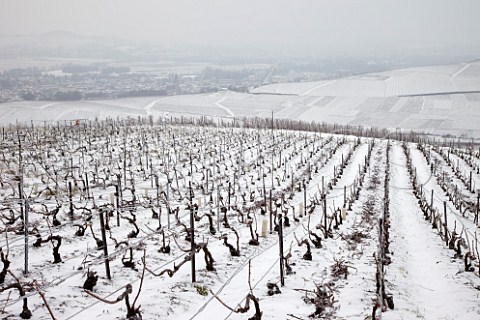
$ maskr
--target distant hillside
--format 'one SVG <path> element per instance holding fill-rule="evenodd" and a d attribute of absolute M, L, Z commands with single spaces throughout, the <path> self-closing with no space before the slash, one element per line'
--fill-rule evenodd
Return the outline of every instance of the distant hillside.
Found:
<path fill-rule="evenodd" d="M 255 89 L 253 93 L 262 95 L 267 94 L 284 94 L 295 95 L 296 98 L 288 97 L 292 104 L 302 109 L 301 113 L 296 115 L 299 119 L 331 122 L 345 124 L 410 129 L 441 133 L 449 133 L 461 135 L 479 134 L 480 126 L 480 60 L 469 63 L 406 69 L 377 73 L 359 75 L 335 80 L 309 83 L 275 84 L 263 86 Z"/>
<path fill-rule="evenodd" d="M 316 82 L 271 84 L 257 88 L 250 93 L 241 93 L 224 91 L 213 94 L 111 100 L 107 101 L 81 101 L 68 103 L 26 102 L 7 103 L 0 106 L 0 123 L 14 123 L 17 119 L 21 121 L 40 120 L 53 121 L 80 118 L 85 118 L 145 115 L 162 116 L 166 113 L 175 114 L 198 114 L 214 116 L 242 117 L 249 116 L 270 117 L 273 110 L 274 117 L 383 128 L 423 131 L 438 134 L 449 134 L 457 136 L 480 137 L 480 60 L 461 64 L 406 69 L 360 75 L 326 81 Z"/>

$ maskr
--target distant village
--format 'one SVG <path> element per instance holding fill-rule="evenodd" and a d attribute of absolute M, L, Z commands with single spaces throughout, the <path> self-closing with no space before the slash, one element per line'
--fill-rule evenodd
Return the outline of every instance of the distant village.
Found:
<path fill-rule="evenodd" d="M 246 92 L 251 88 L 261 85 L 268 73 L 268 69 L 264 70 L 253 70 L 249 69 L 237 70 L 226 70 L 207 67 L 201 72 L 197 74 L 183 74 L 173 73 L 162 75 L 151 73 L 141 73 L 133 72 L 127 67 L 115 67 L 103 65 L 82 65 L 68 64 L 56 70 L 43 70 L 37 67 L 24 69 L 18 68 L 0 72 L 0 103 L 21 100 L 34 101 L 38 100 L 55 101 L 64 101 L 119 98 L 141 96 L 164 96 L 186 94 L 195 94 L 228 90 Z"/>
<path fill-rule="evenodd" d="M 368 63 L 361 59 L 343 60 L 323 60 L 315 62 L 278 62 L 274 64 L 265 63 L 253 66 L 248 64 L 244 67 L 239 67 L 240 63 L 217 65 L 184 62 L 180 61 L 170 68 L 161 70 L 155 63 L 146 63 L 143 69 L 120 64 L 111 65 L 105 62 L 99 62 L 88 64 L 72 63 L 56 66 L 6 69 L 0 72 L 0 103 L 15 101 L 65 101 L 107 99 L 146 96 L 164 96 L 197 94 L 227 90 L 241 92 L 248 92 L 252 89 L 266 84 L 292 82 L 317 81 L 367 72 L 373 72 L 403 66 L 402 62 L 394 59 L 383 59 L 374 64 Z M 195 66 L 193 71 L 191 65 Z"/>

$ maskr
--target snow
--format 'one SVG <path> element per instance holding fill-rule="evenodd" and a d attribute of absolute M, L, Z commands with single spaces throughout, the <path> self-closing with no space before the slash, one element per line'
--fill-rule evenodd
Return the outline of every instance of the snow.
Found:
<path fill-rule="evenodd" d="M 391 211 L 392 263 L 387 272 L 388 286 L 394 292 L 395 302 L 395 310 L 384 313 L 382 318 L 386 320 L 395 319 L 474 319 L 478 317 L 478 294 L 467 285 L 472 280 L 462 271 L 463 263 L 461 259 L 453 259 L 427 221 L 423 218 L 423 214 L 418 205 L 417 200 L 411 192 L 411 185 L 406 167 L 406 158 L 399 145 L 394 145 L 392 151 L 392 178 L 390 183 L 391 197 Z M 424 182 L 426 177 L 422 175 L 420 179 Z M 429 180 L 429 184 L 434 185 L 433 180 Z"/>
<path fill-rule="evenodd" d="M 273 174 L 280 179 L 272 192 L 290 194 L 290 177 L 308 180 L 306 171 L 309 166 L 315 169 L 305 191 L 309 203 L 320 196 L 321 190 L 327 190 L 327 216 L 332 217 L 333 211 L 343 206 L 345 186 L 349 200 L 353 198 L 354 181 L 363 181 L 363 186 L 342 224 L 327 238 L 317 226 L 323 222 L 323 205 L 315 205 L 310 214 L 300 217 L 303 191 L 297 191 L 287 205 L 291 226 L 284 229 L 284 254 L 291 252 L 290 262 L 294 273 L 287 275 L 283 288 L 279 283 L 279 237 L 275 231 L 259 238 L 260 246 L 249 245 L 250 231 L 233 210 L 229 211 L 229 221 L 240 236 L 240 257 L 231 257 L 221 238 L 221 234 L 227 235 L 229 243 L 236 243 L 232 230 L 221 226 L 216 235 L 210 235 L 206 219 L 196 222 L 196 243 L 207 242 L 214 259 L 215 271 L 207 271 L 201 251 L 196 256 L 196 283 L 192 285 L 189 262 L 170 278 L 167 274 L 157 277 L 146 271 L 139 302 L 144 319 L 244 319 L 253 315 L 253 306 L 246 315 L 233 313 L 219 302 L 210 291 L 230 307 L 243 306 L 246 295 L 251 291 L 259 300 L 264 319 L 307 319 L 315 310 L 314 305 L 305 303 L 303 297 L 312 297 L 316 285 L 328 285 L 335 303 L 324 311 L 326 318 L 364 320 L 370 316 L 376 295 L 375 260 L 372 255 L 378 251 L 378 221 L 383 211 L 383 189 L 385 177 L 387 140 L 377 139 L 374 144 L 363 137 L 357 147 L 357 137 L 283 131 L 276 133 L 275 164 L 282 161 L 277 151 L 282 150 L 283 161 L 292 156 L 284 166 L 280 164 Z M 270 131 L 217 128 L 166 126 L 154 126 L 143 125 L 129 127 L 127 147 L 139 203 L 135 212 L 140 234 L 129 240 L 137 270 L 123 267 L 120 259 L 130 252 L 123 246 L 117 247 L 108 239 L 112 280 L 106 279 L 102 255 L 92 238 L 92 230 L 87 229 L 85 236 L 73 236 L 76 228 L 69 219 L 66 180 L 61 179 L 68 173 L 70 162 L 90 175 L 97 169 L 100 177 L 107 177 L 105 167 L 121 175 L 125 131 L 95 136 L 90 147 L 87 137 L 102 132 L 70 127 L 60 144 L 48 147 L 51 154 L 45 161 L 60 172 L 58 199 L 62 204 L 58 217 L 62 225 L 54 228 L 46 224 L 43 203 L 50 211 L 58 205 L 55 199 L 37 195 L 34 186 L 56 188 L 53 182 L 41 174 L 52 170 L 29 165 L 25 169 L 25 190 L 33 196 L 29 223 L 36 225 L 44 240 L 51 232 L 64 238 L 60 250 L 63 263 L 52 264 L 52 245 L 48 242 L 37 248 L 30 247 L 29 277 L 23 277 L 23 236 L 8 232 L 10 270 L 23 281 L 37 280 L 57 318 L 71 320 L 90 318 L 124 319 L 126 313 L 123 301 L 115 305 L 105 304 L 87 295 L 82 289 L 87 266 L 101 277 L 93 293 L 110 301 L 120 295 L 129 282 L 133 285 L 132 303 L 140 284 L 144 248 L 148 268 L 157 273 L 181 262 L 190 243 L 184 239 L 185 232 L 171 214 L 169 229 L 164 204 L 160 222 L 173 251 L 168 255 L 157 251 L 162 245 L 162 235 L 155 231 L 160 221 L 151 218 L 151 210 L 146 193 L 151 196 L 157 193 L 150 178 L 145 178 L 140 169 L 146 162 L 145 148 L 138 149 L 147 140 L 151 160 L 163 191 L 166 187 L 166 172 L 173 181 L 173 166 L 179 173 L 179 192 L 188 195 L 187 182 L 202 183 L 201 170 L 189 178 L 188 151 L 194 145 L 194 167 L 210 166 L 217 159 L 222 139 L 231 141 L 223 149 L 225 160 L 220 161 L 219 172 L 214 171 L 222 196 L 227 197 L 226 183 L 236 179 L 235 188 L 255 191 L 256 200 L 262 199 L 258 188 L 262 183 L 260 167 L 253 169 L 260 156 L 259 147 L 264 148 L 265 172 L 272 168 Z M 457 259 L 423 217 L 413 193 L 400 142 L 392 142 L 390 193 L 392 264 L 385 267 L 386 292 L 394 297 L 395 309 L 382 313 L 384 319 L 474 319 L 478 308 L 478 272 L 463 272 L 461 259 Z M 439 208 L 448 200 L 430 170 L 423 155 L 414 144 L 407 144 L 425 192 L 435 191 L 435 206 Z M 465 218 L 449 203 L 449 226 L 456 222 L 458 231 L 461 225 L 472 241 L 476 227 L 469 215 Z M 0 300 L 8 319 L 17 319 L 22 301 L 14 291 L 10 296 L 2 292 Z M 109 205 L 114 186 L 103 187 L 100 182 L 91 182 L 90 186 L 96 205 Z M 312 248 L 312 261 L 301 259 L 307 248 L 298 245 L 296 239 L 309 239 L 309 230 L 321 236 L 323 248 Z M 73 197 L 77 224 L 87 217 L 80 207 L 93 208 L 92 199 L 86 199 L 83 191 L 75 188 Z M 213 204 L 208 204 L 208 196 L 196 188 L 193 203 L 199 203 L 200 214 L 216 211 L 216 193 L 212 192 Z M 109 223 L 113 236 L 118 240 L 126 238 L 133 228 L 124 218 L 117 227 L 115 213 Z M 29 305 L 36 319 L 48 319 L 48 314 L 36 292 L 29 295 Z M 18 207 L 11 186 L 6 183 L 0 190 L 4 203 Z M 186 200 L 170 199 L 171 206 L 180 206 L 179 221 L 188 224 L 189 212 L 185 207 Z M 123 107 L 123 112 L 134 114 L 134 109 L 141 110 L 144 103 L 154 112 L 157 104 L 166 101 L 151 99 L 131 108 Z M 340 261 L 348 266 L 348 279 L 333 276 L 332 266 Z M 15 181 L 8 161 L 0 161 L 2 181 Z M 234 177 L 232 167 L 241 158 L 251 170 L 244 176 L 237 172 Z M 97 209 L 93 209 L 92 228 L 98 238 L 100 233 Z M 343 159 L 349 159 L 335 185 L 330 190 L 327 186 L 338 173 Z M 269 296 L 266 283 L 277 283 L 282 293 Z M 379 100 L 378 109 L 388 109 L 400 100 L 396 98 L 386 102 Z M 203 97 L 223 105 L 225 94 Z M 252 203 L 243 204 L 238 197 L 233 202 L 245 213 Z M 262 216 L 257 209 L 251 212 L 259 224 L 269 216 Z M 272 187 L 271 173 L 266 173 L 265 185 L 268 192 Z M 358 243 L 347 239 L 356 233 L 364 235 Z M 360 175 L 371 148 L 370 166 Z M 437 170 L 452 170 L 443 161 Z M 5 232 L 0 239 L 0 247 L 6 248 Z M 43 110 L 56 109 L 57 104 L 44 106 Z M 131 199 L 130 192 L 124 189 L 124 198 Z M 307 155 L 323 143 L 322 150 Z M 201 288 L 207 289 L 208 295 L 200 295 Z M 296 208 L 297 223 L 290 208 Z M 66 148 L 65 156 L 61 156 L 60 148 Z M 39 146 L 45 155 L 47 146 Z M 440 160 L 440 156 L 432 151 L 432 156 Z M 95 101 L 87 105 L 100 107 Z M 170 158 L 168 169 L 164 160 Z M 127 208 L 122 215 L 130 216 Z M 154 200 L 152 208 L 159 210 Z M 38 150 L 30 144 L 30 151 Z M 256 185 L 251 185 L 249 174 Z"/>
<path fill-rule="evenodd" d="M 257 94 L 280 94 L 304 95 L 311 90 L 315 90 L 317 88 L 326 85 L 332 81 L 314 81 L 316 82 L 288 83 L 282 83 L 270 84 L 259 87 L 252 90 L 251 92 Z"/>

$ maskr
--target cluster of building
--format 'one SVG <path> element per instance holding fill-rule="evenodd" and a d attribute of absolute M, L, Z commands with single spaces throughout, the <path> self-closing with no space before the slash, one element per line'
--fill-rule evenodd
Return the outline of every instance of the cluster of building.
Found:
<path fill-rule="evenodd" d="M 176 74 L 160 75 L 152 73 L 137 73 L 124 70 L 109 69 L 109 72 L 95 71 L 68 73 L 73 68 L 66 68 L 54 71 L 46 71 L 34 68 L 26 69 L 12 69 L 0 73 L 0 103 L 19 100 L 39 100 L 58 101 L 100 99 L 109 99 L 139 96 L 156 96 L 186 94 L 194 94 L 226 90 L 245 91 L 262 83 L 264 77 L 256 72 L 245 71 L 241 73 L 223 73 L 227 78 L 212 77 L 212 72 L 203 72 L 195 75 L 189 74 Z"/>

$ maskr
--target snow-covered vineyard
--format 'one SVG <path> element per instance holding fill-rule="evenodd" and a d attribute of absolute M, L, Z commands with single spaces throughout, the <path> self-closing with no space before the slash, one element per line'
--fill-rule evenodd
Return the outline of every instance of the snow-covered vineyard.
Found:
<path fill-rule="evenodd" d="M 0 184 L 1 235 L 0 312 L 3 319 L 277 319 L 480 319 L 480 260 L 477 231 L 479 223 L 480 153 L 478 146 L 425 141 L 415 136 L 383 135 L 376 131 L 366 131 L 359 135 L 326 133 L 313 126 L 299 130 L 301 123 L 252 119 L 235 128 L 228 123 L 216 125 L 204 119 L 162 121 L 140 118 L 91 121 L 68 124 L 47 122 L 45 126 L 5 126 L 1 133 Z"/>

